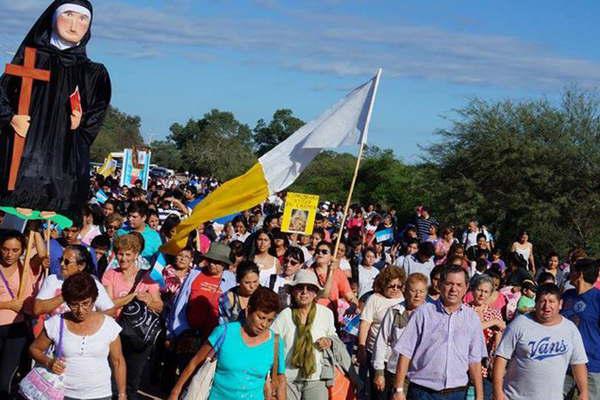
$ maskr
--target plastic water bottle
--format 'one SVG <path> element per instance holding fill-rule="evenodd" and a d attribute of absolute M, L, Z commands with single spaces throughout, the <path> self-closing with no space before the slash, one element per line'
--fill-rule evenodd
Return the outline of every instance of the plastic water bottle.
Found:
<path fill-rule="evenodd" d="M 474 386 L 469 386 L 467 390 L 466 400 L 475 400 L 475 391 Z"/>

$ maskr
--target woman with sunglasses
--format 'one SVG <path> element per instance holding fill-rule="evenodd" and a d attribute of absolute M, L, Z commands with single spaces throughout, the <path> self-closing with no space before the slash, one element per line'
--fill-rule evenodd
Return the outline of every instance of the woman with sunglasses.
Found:
<path fill-rule="evenodd" d="M 116 232 L 122 227 L 123 223 L 123 218 L 117 213 L 113 213 L 106 217 L 104 224 L 104 233 L 111 239 L 111 243 L 116 237 Z"/>
<path fill-rule="evenodd" d="M 285 345 L 285 351 L 287 387 L 287 398 L 297 400 L 328 400 L 327 381 L 320 379 L 323 365 L 323 351 L 333 346 L 331 337 L 336 335 L 333 313 L 328 308 L 316 303 L 317 296 L 320 290 L 320 285 L 314 273 L 309 270 L 301 270 L 296 273 L 293 281 L 289 286 L 292 299 L 292 305 L 281 312 L 273 324 L 273 331 L 281 337 Z"/>
<path fill-rule="evenodd" d="M 45 321 L 43 330 L 30 347 L 30 352 L 34 360 L 55 374 L 63 375 L 65 399 L 110 399 L 112 395 L 110 362 L 118 391 L 118 400 L 126 399 L 126 368 L 119 335 L 121 328 L 113 318 L 94 311 L 94 304 L 98 297 L 97 280 L 88 273 L 77 273 L 66 279 L 62 285 L 61 292 L 70 310 L 63 315 L 56 315 Z M 48 350 L 51 345 L 62 342 L 62 356 L 55 358 Z"/>
<path fill-rule="evenodd" d="M 10 398 L 11 382 L 21 360 L 25 350 L 29 333 L 26 321 L 26 305 L 34 294 L 35 288 L 35 279 L 29 268 L 25 273 L 25 278 L 22 283 L 23 264 L 19 261 L 26 246 L 26 239 L 20 232 L 12 231 L 4 234 L 0 240 L 0 398 L 5 399 Z M 18 291 L 22 285 L 22 292 Z"/>
<path fill-rule="evenodd" d="M 305 261 L 302 249 L 298 247 L 289 247 L 284 254 L 281 274 L 272 274 L 269 280 L 269 288 L 279 295 L 282 307 L 288 307 L 291 303 L 291 298 L 287 286 L 292 283 L 296 274 L 301 268 Z"/>
<path fill-rule="evenodd" d="M 317 245 L 315 250 L 314 261 L 309 269 L 316 275 L 318 282 L 324 289 L 320 294 L 318 302 L 323 305 L 329 307 L 333 310 L 337 310 L 337 300 L 343 298 L 349 303 L 354 304 L 358 306 L 358 300 L 351 288 L 350 284 L 346 275 L 337 265 L 333 263 L 333 244 L 321 240 Z"/>
<path fill-rule="evenodd" d="M 69 245 L 63 250 L 63 255 L 60 259 L 60 269 L 59 274 L 51 274 L 45 278 L 35 300 L 33 307 L 33 311 L 36 316 L 47 314 L 63 314 L 69 310 L 68 306 L 65 302 L 61 289 L 63 284 L 66 279 L 78 273 L 85 272 L 90 273 L 92 265 L 91 256 L 87 249 L 81 245 Z M 114 304 L 101 282 L 94 278 L 95 283 L 98 291 L 98 296 L 95 302 L 95 310 L 111 314 L 113 311 Z"/>
<path fill-rule="evenodd" d="M 383 393 L 375 389 L 374 382 L 375 372 L 372 366 L 372 360 L 375 349 L 375 344 L 381 323 L 388 309 L 394 306 L 404 300 L 402 291 L 406 277 L 403 269 L 396 267 L 386 267 L 378 274 L 373 283 L 374 294 L 369 297 L 361 314 L 361 320 L 359 328 L 358 347 L 358 351 L 357 355 L 360 366 L 361 377 L 367 382 L 367 374 L 371 383 L 371 399 L 376 399 L 387 400 Z"/>
<path fill-rule="evenodd" d="M 424 275 L 420 273 L 414 273 L 409 275 L 404 286 L 404 300 L 388 309 L 381 323 L 376 339 L 372 356 L 372 366 L 374 371 L 373 386 L 372 391 L 374 398 L 381 398 L 388 399 L 392 392 L 394 383 L 394 379 L 399 355 L 393 351 L 394 346 L 407 325 L 409 317 L 416 308 L 425 303 L 427 296 L 428 278 Z"/>

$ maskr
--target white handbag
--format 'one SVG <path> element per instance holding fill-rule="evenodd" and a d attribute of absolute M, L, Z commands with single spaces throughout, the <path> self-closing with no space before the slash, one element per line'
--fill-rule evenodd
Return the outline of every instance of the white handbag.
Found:
<path fill-rule="evenodd" d="M 28 400 L 62 400 L 64 397 L 64 374 L 60 375 L 55 374 L 49 370 L 44 366 L 36 366 L 23 378 L 19 384 L 19 392 L 22 397 Z M 62 357 L 63 353 L 63 345 L 64 319 L 61 315 L 60 322 L 59 341 L 55 348 L 55 356 L 57 359 Z"/>
<path fill-rule="evenodd" d="M 198 369 L 184 393 L 181 397 L 181 400 L 208 400 L 216 371 L 217 363 L 217 355 L 225 339 L 227 330 L 227 324 L 225 324 L 223 332 L 215 344 L 215 348 L 210 351 L 202 366 Z"/>
<path fill-rule="evenodd" d="M 192 379 L 181 399 L 184 400 L 208 400 L 216 371 L 216 357 L 214 358 L 207 358 L 203 364 L 198 370 Z"/>

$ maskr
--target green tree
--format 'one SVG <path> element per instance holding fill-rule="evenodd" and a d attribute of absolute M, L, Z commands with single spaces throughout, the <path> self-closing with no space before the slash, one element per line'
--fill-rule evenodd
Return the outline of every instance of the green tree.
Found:
<path fill-rule="evenodd" d="M 347 195 L 347 191 L 350 185 L 356 160 L 356 157 L 347 153 L 338 153 L 331 151 L 326 151 L 321 153 L 313 160 L 296 181 L 289 189 L 289 191 L 311 194 L 316 194 L 320 196 L 322 200 L 328 200 L 338 202 L 345 202 Z"/>
<path fill-rule="evenodd" d="M 361 163 L 354 196 L 362 204 L 377 203 L 387 208 L 392 207 L 396 209 L 398 217 L 402 219 L 408 219 L 414 215 L 414 209 L 417 204 L 430 204 L 433 200 L 431 195 L 432 191 L 429 183 L 435 173 L 435 168 L 430 165 L 407 165 L 395 157 L 392 150 L 379 148 L 375 146 L 369 146 L 365 151 L 364 158 Z"/>
<path fill-rule="evenodd" d="M 104 123 L 98 135 L 91 148 L 91 161 L 102 162 L 110 152 L 116 152 L 134 146 L 140 146 L 144 144 L 144 141 L 140 131 L 141 121 L 140 117 L 126 114 L 111 106 L 108 110 Z"/>
<path fill-rule="evenodd" d="M 214 109 L 210 112 L 205 114 L 203 118 L 199 120 L 190 119 L 185 126 L 175 123 L 171 128 L 171 134 L 168 139 L 175 143 L 176 148 L 181 150 L 181 159 L 184 167 L 191 172 L 206 175 L 212 175 L 223 181 L 233 178 L 245 172 L 256 160 L 252 148 L 252 132 L 248 126 L 237 121 L 231 112 L 225 112 Z"/>
<path fill-rule="evenodd" d="M 369 203 L 378 203 L 385 207 L 395 207 L 400 218 L 407 218 L 413 215 L 415 205 L 422 203 L 431 199 L 431 188 L 429 182 L 436 182 L 433 178 L 436 173 L 435 167 L 428 165 L 411 166 L 406 165 L 396 158 L 391 150 L 383 150 L 375 146 L 368 146 L 365 151 L 354 190 L 352 202 L 364 204 Z M 347 197 L 356 163 L 356 157 L 350 154 L 327 151 L 318 155 L 288 190 L 304 193 L 317 194 L 324 200 L 345 204 Z"/>
<path fill-rule="evenodd" d="M 509 247 L 520 229 L 527 229 L 537 249 L 537 254 L 541 255 L 553 249 L 564 255 L 572 245 L 586 246 L 596 252 L 600 249 L 598 216 L 600 212 L 600 115 L 597 98 L 593 95 L 572 90 L 565 92 L 561 105 L 555 105 L 546 100 L 518 102 L 508 101 L 492 103 L 476 99 L 460 110 L 450 129 L 439 131 L 443 141 L 428 148 L 430 159 L 439 167 L 439 181 L 435 192 L 437 207 L 445 220 L 463 225 L 468 218 L 475 216 L 486 222 L 493 224 L 502 245 Z"/>
<path fill-rule="evenodd" d="M 289 109 L 278 109 L 273 115 L 272 120 L 267 124 L 262 118 L 258 121 L 254 129 L 254 140 L 256 147 L 256 152 L 259 157 L 261 156 L 286 139 L 297 130 L 304 125 L 303 121 L 293 115 L 293 111 Z"/>
<path fill-rule="evenodd" d="M 185 168 L 182 161 L 181 153 L 174 142 L 167 140 L 162 141 L 153 141 L 150 145 L 152 153 L 152 163 L 178 171 L 180 171 Z"/>

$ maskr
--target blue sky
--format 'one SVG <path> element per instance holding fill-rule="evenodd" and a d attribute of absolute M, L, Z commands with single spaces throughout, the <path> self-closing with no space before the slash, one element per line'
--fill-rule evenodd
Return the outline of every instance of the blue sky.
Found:
<path fill-rule="evenodd" d="M 141 116 L 143 134 L 147 140 L 165 138 L 172 123 L 200 117 L 212 108 L 232 111 L 239 120 L 253 127 L 259 118 L 269 120 L 277 108 L 291 108 L 297 116 L 308 121 L 339 99 L 348 91 L 370 78 L 381 65 L 384 69 L 369 135 L 370 143 L 391 149 L 407 162 L 416 162 L 422 154 L 418 145 L 436 141 L 435 130 L 447 127 L 453 111 L 475 96 L 490 100 L 546 97 L 556 101 L 564 88 L 574 84 L 587 89 L 595 89 L 600 81 L 600 54 L 596 41 L 600 34 L 596 19 L 600 12 L 600 3 L 590 1 L 546 2 L 500 1 L 309 0 L 301 1 L 263 0 L 104 0 L 96 2 L 93 38 L 87 50 L 91 58 L 106 65 L 111 75 L 113 86 L 113 105 L 125 112 Z M 0 0 L 0 62 L 6 63 L 32 24 L 49 2 L 41 0 Z"/>

